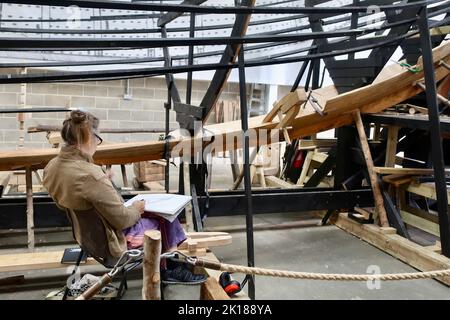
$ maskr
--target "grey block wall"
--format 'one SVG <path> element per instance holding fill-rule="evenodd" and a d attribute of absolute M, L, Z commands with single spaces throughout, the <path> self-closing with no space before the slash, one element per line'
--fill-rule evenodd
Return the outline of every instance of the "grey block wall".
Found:
<path fill-rule="evenodd" d="M 164 128 L 164 121 L 165 113 L 164 104 L 167 99 L 167 90 L 165 80 L 161 78 L 130 79 L 130 87 L 131 99 L 124 99 L 126 80 L 48 84 L 27 84 L 26 107 L 63 107 L 82 108 L 96 115 L 101 121 L 100 128 Z M 20 132 L 16 114 L 0 114 L 0 150 L 7 150 L 17 149 Z M 61 125 L 67 114 L 65 113 L 35 113 L 26 115 L 25 128 L 37 125 Z M 20 102 L 21 85 L 0 85 L 0 108 L 18 107 Z M 103 134 L 105 141 L 113 142 L 153 141 L 159 139 L 159 134 Z M 46 133 L 25 133 L 25 148 L 46 148 L 51 147 L 46 138 Z M 205 81 L 194 81 L 193 85 L 192 100 L 192 105 L 198 105 L 203 97 L 209 83 Z M 220 99 L 222 100 L 239 99 L 239 88 L 237 84 L 230 83 L 225 88 Z M 186 89 L 186 80 L 176 80 L 182 100 L 185 101 Z M 171 110 L 170 119 L 172 128 L 178 128 L 175 118 L 175 113 Z"/>

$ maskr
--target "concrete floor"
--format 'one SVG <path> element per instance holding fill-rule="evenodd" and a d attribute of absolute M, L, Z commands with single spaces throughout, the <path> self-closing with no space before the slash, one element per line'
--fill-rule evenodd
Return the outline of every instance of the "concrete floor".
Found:
<path fill-rule="evenodd" d="M 385 253 L 333 226 L 292 229 L 255 231 L 254 237 L 255 245 L 255 260 L 257 266 L 283 270 L 316 272 L 321 273 L 342 273 L 367 274 L 368 266 L 377 266 L 382 273 L 414 272 L 414 269 Z M 295 280 L 257 276 L 256 281 L 256 299 L 290 300 L 323 299 L 327 300 L 340 299 L 344 300 L 357 299 L 411 299 L 450 300 L 450 289 L 435 280 L 422 280 L 395 282 L 383 282 L 379 289 L 370 290 L 365 282 L 335 282 Z M 0 273 L 0 278 L 21 274 L 25 275 L 25 284 L 18 286 L 0 287 L 0 300 L 21 299 L 41 300 L 50 292 L 63 286 L 71 270 L 57 269 L 52 270 L 5 273 Z M 215 255 L 225 263 L 246 265 L 246 232 L 232 232 L 233 242 L 230 246 L 212 248 Z M 165 300 L 198 300 L 201 286 L 171 286 L 164 289 Z M 274 224 L 305 219 L 312 219 L 312 214 L 283 214 L 257 215 L 254 219 L 254 224 Z M 232 183 L 230 166 L 220 163 L 216 163 L 211 188 L 227 189 Z M 129 289 L 123 299 L 141 299 L 142 279 L 141 269 L 130 275 Z M 0 235 L 0 255 L 24 250 L 11 248 L 11 244 L 21 242 L 26 244 L 26 235 Z M 245 216 L 230 216 L 232 217 L 208 218 L 205 223 L 206 227 L 245 225 Z M 59 243 L 72 240 L 71 231 L 36 236 L 41 241 Z M 177 169 L 171 166 L 170 189 L 178 187 L 178 176 Z M 102 266 L 82 267 L 82 272 L 100 274 L 106 271 Z M 74 246 L 73 243 L 49 247 L 45 245 L 37 250 L 56 250 Z M 120 170 L 117 166 L 114 179 L 118 186 L 122 186 Z M 133 176 L 131 165 L 127 166 L 129 181 Z M 240 282 L 245 276 L 238 274 L 233 277 Z"/>
<path fill-rule="evenodd" d="M 414 272 L 416 270 L 362 241 L 333 226 L 296 229 L 255 231 L 255 254 L 257 266 L 275 269 L 324 273 L 347 273 L 366 274 L 369 266 L 376 266 L 384 273 Z M 383 282 L 378 289 L 369 289 L 365 282 L 341 282 L 293 280 L 257 276 L 256 281 L 256 299 L 292 300 L 321 299 L 329 300 L 340 299 L 345 300 L 358 299 L 368 300 L 389 299 L 428 299 L 433 300 L 450 299 L 450 289 L 434 280 L 420 280 L 397 282 Z M 25 274 L 27 284 L 16 287 L 0 287 L 0 299 L 43 299 L 47 293 L 62 286 L 68 270 L 48 270 L 46 271 L 30 271 Z M 246 232 L 233 232 L 233 245 L 213 248 L 214 253 L 221 261 L 231 264 L 239 264 L 246 265 Z M 170 286 L 164 290 L 166 300 L 198 300 L 200 286 Z M 129 287 L 124 299 L 141 299 L 142 273 L 138 271 L 131 275 Z M 229 217 L 225 218 L 208 218 L 207 226 L 242 224 L 246 221 L 244 217 Z M 286 220 L 299 219 L 292 215 L 263 215 L 255 217 L 255 223 L 276 223 Z M 104 271 L 103 267 L 84 267 L 83 272 L 95 273 Z M 0 274 L 0 278 L 22 273 Z M 237 274 L 233 277 L 241 281 L 244 276 Z"/>

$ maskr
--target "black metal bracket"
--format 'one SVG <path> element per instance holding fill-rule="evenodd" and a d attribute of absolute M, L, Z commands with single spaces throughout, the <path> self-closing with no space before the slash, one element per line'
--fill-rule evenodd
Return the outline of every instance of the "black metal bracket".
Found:
<path fill-rule="evenodd" d="M 174 102 L 174 109 L 176 112 L 176 119 L 179 124 L 181 128 L 191 131 L 195 130 L 195 122 L 202 121 L 203 112 L 205 108 L 200 106 L 195 106 L 178 102 Z"/>

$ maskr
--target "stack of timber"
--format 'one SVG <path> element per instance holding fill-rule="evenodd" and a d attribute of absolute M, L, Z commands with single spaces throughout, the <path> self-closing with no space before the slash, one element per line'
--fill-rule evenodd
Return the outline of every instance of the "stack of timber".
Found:
<path fill-rule="evenodd" d="M 133 164 L 133 168 L 135 176 L 135 186 L 139 188 L 143 186 L 150 190 L 160 190 L 164 189 L 165 171 L 165 163 L 160 161 L 141 161 Z"/>

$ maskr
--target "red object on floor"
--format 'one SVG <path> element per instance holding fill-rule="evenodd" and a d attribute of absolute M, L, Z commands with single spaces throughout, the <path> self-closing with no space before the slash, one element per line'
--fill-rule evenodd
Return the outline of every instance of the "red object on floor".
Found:
<path fill-rule="evenodd" d="M 298 169 L 300 169 L 303 165 L 305 161 L 305 152 L 302 150 L 298 150 L 295 156 L 295 158 L 293 164 L 293 168 Z"/>

